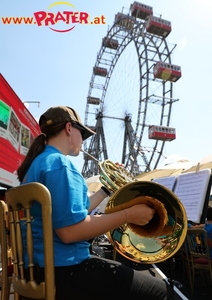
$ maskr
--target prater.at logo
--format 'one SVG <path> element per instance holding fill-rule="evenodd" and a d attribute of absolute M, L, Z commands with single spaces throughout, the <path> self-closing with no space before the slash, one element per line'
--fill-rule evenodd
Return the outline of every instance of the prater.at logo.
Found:
<path fill-rule="evenodd" d="M 76 11 L 74 5 L 68 2 L 65 2 L 61 1 L 59 2 L 55 2 L 50 5 L 47 9 L 47 11 L 38 11 L 34 13 L 34 16 L 35 20 L 34 24 L 36 24 L 39 26 L 47 26 L 52 30 L 58 32 L 67 32 L 72 30 L 75 28 L 76 24 L 95 25 L 106 24 L 104 15 L 97 16 L 92 18 L 90 16 L 87 12 L 81 11 Z M 50 11 L 53 7 L 54 9 L 57 7 L 62 5 L 66 5 L 65 6 L 71 7 L 71 10 L 58 10 L 55 12 Z M 65 28 L 57 28 L 57 24 L 61 26 L 61 24 L 65 25 Z"/>

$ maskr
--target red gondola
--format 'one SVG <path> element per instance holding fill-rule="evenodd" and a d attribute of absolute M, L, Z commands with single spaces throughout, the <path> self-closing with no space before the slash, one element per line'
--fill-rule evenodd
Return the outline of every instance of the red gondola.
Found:
<path fill-rule="evenodd" d="M 106 77 L 108 73 L 106 68 L 98 67 L 94 67 L 93 70 L 94 74 L 97 75 L 101 76 Z"/>
<path fill-rule="evenodd" d="M 152 139 L 166 141 L 171 141 L 175 139 L 176 139 L 176 132 L 175 128 L 172 128 L 164 126 L 151 125 L 150 127 L 149 125 L 148 135 L 149 133 L 149 139 Z"/>
<path fill-rule="evenodd" d="M 132 30 L 134 26 L 134 22 L 128 15 L 121 13 L 117 13 L 115 16 L 115 21 L 118 25 L 126 28 L 127 29 Z"/>
<path fill-rule="evenodd" d="M 87 97 L 87 103 L 90 104 L 99 105 L 100 103 L 100 99 L 95 97 Z"/>
<path fill-rule="evenodd" d="M 164 37 L 167 37 L 171 31 L 171 22 L 154 16 L 152 15 L 151 14 L 148 18 L 148 19 L 145 26 L 147 32 L 152 33 L 152 34 Z"/>
<path fill-rule="evenodd" d="M 162 80 L 175 82 L 182 76 L 181 67 L 176 65 L 159 61 L 159 62 L 156 63 L 153 69 L 154 77 L 155 78 L 162 79 Z"/>
<path fill-rule="evenodd" d="M 140 3 L 136 1 L 134 1 L 134 2 L 131 6 L 131 15 L 134 17 L 138 18 L 143 19 L 145 20 L 149 15 L 153 15 L 153 8 L 150 6 Z"/>
<path fill-rule="evenodd" d="M 118 47 L 118 40 L 112 39 L 105 37 L 104 39 L 103 37 L 102 44 L 102 45 L 108 48 L 115 49 L 119 48 Z"/>

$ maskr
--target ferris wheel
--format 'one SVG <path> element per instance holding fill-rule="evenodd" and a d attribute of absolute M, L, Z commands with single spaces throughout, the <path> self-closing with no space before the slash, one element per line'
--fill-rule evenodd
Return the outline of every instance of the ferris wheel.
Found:
<path fill-rule="evenodd" d="M 135 175 L 150 171 L 156 168 L 162 156 L 166 142 L 175 139 L 175 129 L 170 127 L 172 105 L 179 100 L 173 98 L 173 85 L 181 76 L 181 67 L 171 64 L 171 55 L 176 45 L 169 46 L 166 38 L 171 31 L 171 22 L 153 16 L 153 8 L 135 1 L 131 6 L 127 14 L 120 12 L 115 15 L 114 23 L 108 31 L 102 42 L 92 73 L 87 99 L 85 114 L 85 124 L 97 133 L 84 142 L 84 163 L 82 171 L 82 175 L 87 178 L 98 174 L 98 162 L 108 159 L 114 162 L 123 163 L 126 169 Z"/>

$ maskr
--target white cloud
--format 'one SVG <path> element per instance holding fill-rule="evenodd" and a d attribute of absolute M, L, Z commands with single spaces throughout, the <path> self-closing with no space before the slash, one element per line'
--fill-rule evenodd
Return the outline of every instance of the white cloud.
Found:
<path fill-rule="evenodd" d="M 188 39 L 185 37 L 183 37 L 178 43 L 177 50 L 180 51 L 184 49 L 187 45 L 188 43 Z"/>

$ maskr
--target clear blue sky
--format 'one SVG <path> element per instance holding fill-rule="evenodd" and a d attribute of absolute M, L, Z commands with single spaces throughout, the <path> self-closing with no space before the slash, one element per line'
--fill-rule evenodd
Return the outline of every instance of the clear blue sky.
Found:
<path fill-rule="evenodd" d="M 74 4 L 76 11 L 83 11 L 89 13 L 91 17 L 105 15 L 106 25 L 77 25 L 72 31 L 65 33 L 57 33 L 44 26 L 40 27 L 36 25 L 4 25 L 0 21 L 0 38 L 1 42 L 0 71 L 22 101 L 40 101 L 40 108 L 35 104 L 30 104 L 29 109 L 36 119 L 49 107 L 62 104 L 74 107 L 84 121 L 86 100 L 92 73 L 92 69 L 96 61 L 97 54 L 100 49 L 102 39 L 106 34 L 109 27 L 113 25 L 115 13 L 122 11 L 123 6 L 127 11 L 133 1 L 125 0 L 109 1 L 81 0 L 72 1 L 68 3 Z M 212 10 L 212 0 L 150 0 L 152 1 L 140 1 L 153 7 L 154 14 L 172 22 L 172 32 L 167 38 L 169 43 L 177 44 L 172 57 L 172 62 L 182 67 L 182 77 L 174 86 L 174 97 L 180 100 L 173 107 L 170 126 L 177 129 L 177 137 L 175 141 L 167 143 L 164 152 L 165 157 L 176 154 L 196 163 L 212 152 L 212 141 L 210 129 L 211 125 L 211 63 L 210 59 L 212 43 L 212 38 L 211 34 L 212 22 L 211 14 Z M 55 2 L 48 0 L 5 0 L 0 2 L 0 11 L 1 17 L 20 16 L 31 17 L 35 11 L 47 11 L 48 6 Z M 74 158 L 76 164 L 81 170 L 83 157 L 81 153 L 78 158 Z"/>

